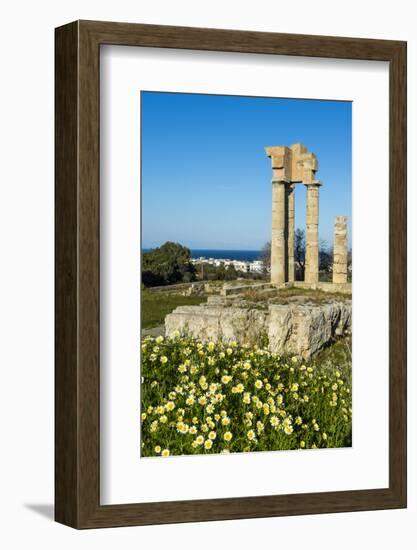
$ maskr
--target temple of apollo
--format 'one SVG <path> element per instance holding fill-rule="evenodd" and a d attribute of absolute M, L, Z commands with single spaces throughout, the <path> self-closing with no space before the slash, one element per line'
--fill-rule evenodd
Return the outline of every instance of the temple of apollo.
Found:
<path fill-rule="evenodd" d="M 351 284 L 347 282 L 347 216 L 337 216 L 335 222 L 333 257 L 333 282 L 319 282 L 319 191 L 322 184 L 316 178 L 318 164 L 316 156 L 301 144 L 289 146 L 266 147 L 266 152 L 272 162 L 272 229 L 271 252 L 271 281 L 251 284 L 249 297 L 247 284 L 235 285 L 224 284 L 217 294 L 208 296 L 206 304 L 179 306 L 165 317 L 165 335 L 170 336 L 178 332 L 203 341 L 235 341 L 243 345 L 258 345 L 260 333 L 268 336 L 268 349 L 275 353 L 296 355 L 307 359 L 331 343 L 338 337 L 350 332 L 352 319 Z M 305 281 L 295 280 L 296 262 L 294 251 L 295 228 L 294 223 L 295 202 L 294 189 L 296 182 L 306 185 L 307 199 L 305 269 Z M 295 296 L 296 300 L 281 303 L 277 298 L 281 289 L 288 287 L 316 289 L 329 293 L 329 299 L 315 303 L 311 299 L 312 292 Z M 253 302 L 251 297 L 255 292 L 258 298 Z"/>
<path fill-rule="evenodd" d="M 318 162 L 316 155 L 308 150 L 303 144 L 296 144 L 289 146 L 272 146 L 265 149 L 267 156 L 271 159 L 272 167 L 272 225 L 271 248 L 271 283 L 276 287 L 289 286 L 300 286 L 314 288 L 321 286 L 319 282 L 319 191 L 322 184 L 316 177 Z M 304 279 L 302 284 L 295 280 L 294 239 L 295 228 L 294 224 L 295 198 L 294 188 L 297 183 L 305 184 L 307 194 L 306 207 L 306 241 Z M 347 285 L 347 216 L 337 216 L 335 222 L 333 258 L 333 285 Z"/>

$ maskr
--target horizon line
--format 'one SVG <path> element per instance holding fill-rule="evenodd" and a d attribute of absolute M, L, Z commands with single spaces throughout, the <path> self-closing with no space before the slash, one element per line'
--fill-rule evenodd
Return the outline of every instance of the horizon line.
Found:
<path fill-rule="evenodd" d="M 182 243 L 178 243 L 176 244 L 180 244 L 182 245 L 181 246 L 185 246 L 191 250 L 206 250 L 227 251 L 239 251 L 254 252 L 258 252 L 262 250 L 262 247 L 253 249 L 251 248 L 228 248 L 206 247 L 192 247 L 184 245 L 181 244 Z M 153 246 L 142 246 L 142 250 L 147 249 L 152 249 L 157 248 L 161 246 L 166 243 L 162 243 L 164 244 Z"/>

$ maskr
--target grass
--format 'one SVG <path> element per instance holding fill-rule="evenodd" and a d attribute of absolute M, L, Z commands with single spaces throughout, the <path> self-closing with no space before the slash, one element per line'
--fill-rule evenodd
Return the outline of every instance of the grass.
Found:
<path fill-rule="evenodd" d="M 300 297 L 304 299 L 303 301 L 315 304 L 325 303 L 334 300 L 346 301 L 351 299 L 351 295 L 339 293 L 330 293 L 319 290 L 315 290 L 298 288 L 288 288 L 271 291 L 262 292 L 262 291 L 249 290 L 239 295 L 240 299 L 247 303 L 247 307 L 262 309 L 266 309 L 269 303 L 274 304 L 286 304 L 291 302 L 291 298 Z M 141 308 L 142 318 L 142 328 L 147 329 L 156 327 L 164 323 L 165 316 L 173 311 L 177 306 L 188 305 L 197 305 L 206 302 L 207 296 L 183 296 L 177 293 L 167 291 L 161 292 L 153 292 L 142 288 Z"/>
<path fill-rule="evenodd" d="M 260 451 L 346 447 L 351 446 L 351 371 L 348 351 L 349 343 L 341 341 L 308 362 L 296 357 L 281 357 L 262 347 L 251 347 L 200 341 L 180 336 L 172 338 L 142 338 L 142 407 L 142 456 L 163 456 L 189 454 Z M 333 360 L 332 369 L 328 368 Z"/>
<path fill-rule="evenodd" d="M 344 372 L 348 372 L 351 370 L 352 358 L 352 336 L 346 336 L 337 340 L 331 345 L 325 348 L 314 357 L 314 361 L 321 364 L 323 368 L 328 370 L 336 368 Z"/>
<path fill-rule="evenodd" d="M 184 296 L 177 294 L 150 292 L 146 290 L 142 290 L 141 303 L 142 329 L 152 328 L 163 324 L 165 316 L 173 311 L 177 306 L 188 305 L 198 305 L 206 301 L 206 297 L 198 296 Z"/>
<path fill-rule="evenodd" d="M 227 287 L 244 286 L 249 286 L 253 285 L 269 283 L 269 279 L 265 278 L 256 279 L 252 279 L 242 278 L 234 280 L 228 281 L 222 281 Z"/>
<path fill-rule="evenodd" d="M 288 288 L 266 291 L 257 291 L 249 290 L 241 294 L 241 297 L 249 302 L 265 305 L 265 308 L 269 304 L 286 304 L 290 303 L 292 298 L 297 297 L 302 298 L 305 303 L 309 302 L 315 304 L 328 303 L 335 300 L 340 301 L 344 301 L 351 300 L 351 294 L 346 294 L 338 292 L 327 292 L 317 289 Z"/>
<path fill-rule="evenodd" d="M 340 301 L 344 301 L 351 300 L 352 295 L 338 292 L 328 292 L 318 289 L 288 288 L 288 289 L 276 290 L 277 293 L 271 303 L 276 303 L 283 304 L 288 303 L 288 298 L 299 297 L 303 297 L 306 301 L 317 304 L 330 302 L 335 300 Z"/>

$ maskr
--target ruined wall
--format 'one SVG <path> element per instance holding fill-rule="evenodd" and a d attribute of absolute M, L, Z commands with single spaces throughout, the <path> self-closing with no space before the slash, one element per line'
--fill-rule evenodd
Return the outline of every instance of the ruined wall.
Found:
<path fill-rule="evenodd" d="M 269 349 L 273 352 L 300 356 L 307 359 L 331 342 L 333 338 L 351 331 L 352 312 L 351 301 L 336 301 L 324 304 L 301 304 L 269 305 L 268 309 L 263 310 L 254 308 L 224 306 L 220 299 L 198 306 L 181 306 L 165 317 L 165 330 L 168 337 L 176 331 L 206 341 L 211 340 L 229 342 L 234 340 L 241 344 L 253 345 L 259 343 L 260 336 L 267 335 L 269 340 Z"/>

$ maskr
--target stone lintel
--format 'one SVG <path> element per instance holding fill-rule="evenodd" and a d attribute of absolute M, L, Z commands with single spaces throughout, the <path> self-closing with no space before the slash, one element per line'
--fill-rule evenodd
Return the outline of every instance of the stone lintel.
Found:
<path fill-rule="evenodd" d="M 294 154 L 297 155 L 303 155 L 307 153 L 308 153 L 308 151 L 305 145 L 300 143 L 295 143 L 297 144 L 293 144 L 289 147 Z"/>
<path fill-rule="evenodd" d="M 318 170 L 318 163 L 316 155 L 308 151 L 302 143 L 294 144 L 289 147 L 285 146 L 273 146 L 264 148 L 266 153 L 271 159 L 273 174 L 273 181 L 277 180 L 286 179 L 293 183 L 299 182 L 310 183 L 314 180 L 316 171 Z"/>
<path fill-rule="evenodd" d="M 280 176 L 275 177 L 275 175 L 271 181 L 272 184 L 290 184 L 291 182 L 287 178 Z"/>

